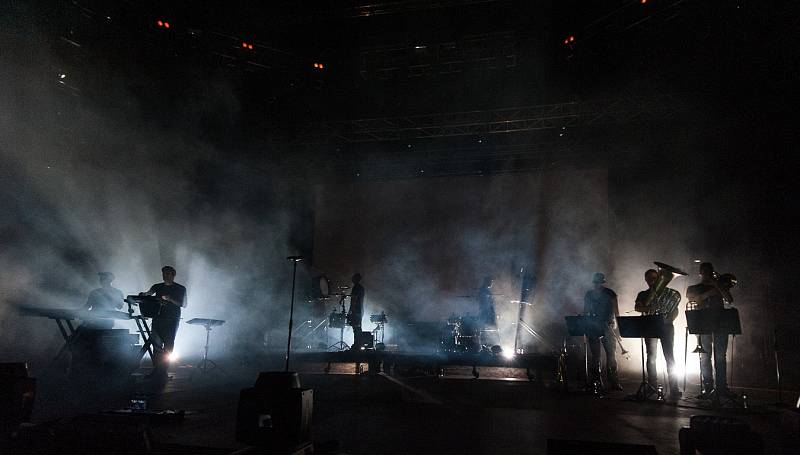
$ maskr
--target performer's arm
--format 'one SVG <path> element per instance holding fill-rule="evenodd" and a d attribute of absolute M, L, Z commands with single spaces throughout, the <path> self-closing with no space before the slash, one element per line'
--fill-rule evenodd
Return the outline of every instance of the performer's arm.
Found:
<path fill-rule="evenodd" d="M 641 292 L 637 297 L 635 301 L 635 306 L 634 310 L 638 312 L 643 313 L 647 312 L 646 306 L 643 305 L 645 299 L 641 299 Z"/>
<path fill-rule="evenodd" d="M 620 317 L 619 316 L 618 299 L 616 295 L 612 298 L 612 306 L 615 319 Z"/>
<path fill-rule="evenodd" d="M 150 286 L 152 287 L 147 291 L 141 292 L 138 294 L 141 296 L 151 296 L 155 294 L 154 286 Z"/>

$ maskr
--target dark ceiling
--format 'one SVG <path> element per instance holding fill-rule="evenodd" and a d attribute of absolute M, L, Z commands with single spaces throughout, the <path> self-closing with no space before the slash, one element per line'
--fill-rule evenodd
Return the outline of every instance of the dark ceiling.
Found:
<path fill-rule="evenodd" d="M 514 167 L 521 149 L 526 160 L 531 150 L 562 150 L 586 158 L 583 149 L 640 144 L 642 137 L 669 146 L 708 128 L 707 121 L 714 118 L 714 128 L 733 128 L 782 108 L 772 101 L 793 85 L 797 72 L 788 65 L 797 55 L 796 37 L 790 31 L 797 21 L 789 1 L 766 7 L 761 2 L 655 1 L 518 1 L 512 0 L 228 2 L 61 0 L 57 2 L 14 2 L 7 10 L 18 57 L 47 52 L 47 60 L 28 59 L 29 66 L 47 74 L 64 98 L 63 104 L 124 113 L 133 101 L 139 121 L 178 131 L 192 124 L 192 133 L 217 146 L 257 155 L 268 147 L 323 150 L 336 154 L 395 154 L 416 151 L 459 150 L 460 156 L 434 154 L 439 161 L 477 159 L 485 169 L 486 157 L 499 156 L 504 166 Z M 550 106 L 558 115 L 529 113 L 543 105 Z M 525 128 L 498 128 L 498 124 L 517 121 Z M 678 104 L 659 106 L 659 99 L 679 100 Z M 476 113 L 478 120 L 464 121 L 464 112 Z M 567 115 L 577 104 L 581 107 L 580 116 Z M 367 126 L 354 120 L 378 118 Z M 550 158 L 537 155 L 535 167 Z M 509 108 L 529 108 L 522 114 Z"/>

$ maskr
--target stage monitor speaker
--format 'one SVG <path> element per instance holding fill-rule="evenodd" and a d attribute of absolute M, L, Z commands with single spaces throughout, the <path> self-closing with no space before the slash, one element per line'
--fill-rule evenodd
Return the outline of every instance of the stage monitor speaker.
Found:
<path fill-rule="evenodd" d="M 36 379 L 28 377 L 27 363 L 0 363 L 0 426 L 15 426 L 21 423 L 30 421 L 36 390 Z"/>
<path fill-rule="evenodd" d="M 359 339 L 354 341 L 355 345 L 362 349 L 370 349 L 374 348 L 374 337 L 373 333 L 369 332 L 361 332 Z"/>
<path fill-rule="evenodd" d="M 690 417 L 690 427 L 681 428 L 679 432 L 679 439 L 681 454 L 694 454 L 698 451 L 704 455 L 737 455 L 741 454 L 756 455 L 764 453 L 764 447 L 763 438 L 751 430 L 748 424 L 738 419 L 726 417 L 705 415 L 699 415 Z"/>
<path fill-rule="evenodd" d="M 588 454 L 599 455 L 658 455 L 654 445 L 645 445 L 618 443 L 587 441 L 555 439 L 547 439 L 547 455 L 584 455 Z"/>
<path fill-rule="evenodd" d="M 236 433 L 237 441 L 256 446 L 267 448 L 277 452 L 289 451 L 308 444 L 311 440 L 311 431 L 313 408 L 313 389 L 301 388 L 297 373 L 281 373 L 261 373 L 254 388 L 241 389 L 237 412 Z"/>

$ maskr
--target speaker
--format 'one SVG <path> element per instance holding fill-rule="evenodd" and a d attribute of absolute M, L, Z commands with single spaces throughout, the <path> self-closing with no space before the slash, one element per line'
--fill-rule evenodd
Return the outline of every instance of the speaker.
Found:
<path fill-rule="evenodd" d="M 588 454 L 599 455 L 657 455 L 657 451 L 653 445 L 646 445 L 615 443 L 573 440 L 553 439 L 547 439 L 547 455 L 584 455 Z"/>
<path fill-rule="evenodd" d="M 743 454 L 755 455 L 764 453 L 763 438 L 751 430 L 747 423 L 734 418 L 705 415 L 699 415 L 690 417 L 690 426 L 679 430 L 679 440 L 681 454 L 695 454 L 697 450 L 706 455 L 722 454 L 729 455 Z"/>
<path fill-rule="evenodd" d="M 292 372 L 278 373 L 265 372 L 260 374 L 254 387 L 241 390 L 237 411 L 236 434 L 237 441 L 251 445 L 268 448 L 274 451 L 288 451 L 311 442 L 311 429 L 313 410 L 313 389 L 301 388 L 298 375 Z"/>
<path fill-rule="evenodd" d="M 36 379 L 28 377 L 27 363 L 0 363 L 0 427 L 16 426 L 21 423 L 30 421 L 36 390 Z"/>
<path fill-rule="evenodd" d="M 370 349 L 374 348 L 374 337 L 373 333 L 369 332 L 361 332 L 361 333 L 357 340 L 354 341 L 354 345 L 361 348 Z"/>

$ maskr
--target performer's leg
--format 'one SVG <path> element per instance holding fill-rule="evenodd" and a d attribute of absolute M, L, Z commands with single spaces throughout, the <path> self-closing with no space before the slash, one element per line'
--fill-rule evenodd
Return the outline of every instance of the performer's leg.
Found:
<path fill-rule="evenodd" d="M 645 338 L 646 352 L 646 365 L 648 381 L 652 387 L 657 387 L 658 379 L 657 367 L 658 349 L 658 338 Z"/>
<path fill-rule="evenodd" d="M 715 384 L 718 393 L 723 394 L 723 395 L 728 393 L 727 379 L 727 350 L 729 337 L 726 333 L 725 335 L 715 335 L 714 344 L 714 356 Z"/>
<path fill-rule="evenodd" d="M 593 381 L 600 379 L 601 365 L 601 346 L 600 339 L 595 337 L 589 337 L 588 342 L 591 354 L 590 371 L 590 379 Z"/>
<path fill-rule="evenodd" d="M 618 367 L 616 359 L 616 339 L 611 331 L 614 329 L 608 328 L 605 335 L 602 339 L 603 348 L 606 354 L 607 368 L 607 373 L 609 384 L 612 389 L 620 389 L 618 374 Z"/>
<path fill-rule="evenodd" d="M 703 382 L 702 387 L 704 393 L 710 392 L 713 388 L 714 381 L 711 361 L 712 343 L 712 336 L 710 335 L 700 335 L 700 342 L 701 346 L 706 352 L 700 354 L 700 361 L 701 373 Z"/>
<path fill-rule="evenodd" d="M 667 365 L 668 381 L 669 382 L 668 387 L 673 398 L 677 398 L 677 396 L 680 392 L 678 385 L 678 381 L 677 372 L 675 367 L 674 348 L 674 327 L 672 323 L 668 323 L 664 325 L 663 334 L 661 341 L 662 348 Z"/>

